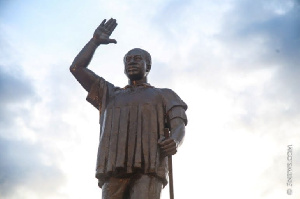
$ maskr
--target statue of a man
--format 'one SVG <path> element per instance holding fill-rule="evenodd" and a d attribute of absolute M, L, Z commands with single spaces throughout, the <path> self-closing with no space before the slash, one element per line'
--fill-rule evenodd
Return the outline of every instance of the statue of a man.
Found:
<path fill-rule="evenodd" d="M 161 89 L 151 86 L 147 81 L 147 76 L 151 68 L 151 59 L 150 55 L 147 51 L 137 48 L 131 50 L 124 56 L 125 73 L 128 78 L 128 85 L 123 88 L 117 87 L 97 75 L 87 68 L 97 47 L 102 44 L 116 43 L 116 40 L 109 38 L 117 24 L 115 19 L 109 19 L 108 21 L 104 20 L 95 31 L 93 37 L 80 52 L 74 60 L 70 68 L 71 72 L 88 93 L 87 100 L 100 111 L 100 140 L 98 152 L 96 171 L 96 176 L 100 188 L 102 188 L 102 199 L 159 199 L 161 190 L 167 183 L 166 175 L 168 170 L 167 165 L 167 156 L 173 155 L 177 152 L 177 148 L 181 143 L 185 134 L 185 126 L 187 123 L 186 113 L 187 106 L 171 89 Z M 169 138 L 164 138 L 164 128 L 169 128 L 171 133 Z"/>

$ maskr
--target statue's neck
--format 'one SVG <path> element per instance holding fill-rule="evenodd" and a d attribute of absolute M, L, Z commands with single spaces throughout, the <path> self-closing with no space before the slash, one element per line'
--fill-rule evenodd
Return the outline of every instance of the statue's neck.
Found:
<path fill-rule="evenodd" d="M 129 78 L 128 83 L 129 85 L 134 86 L 140 85 L 148 82 L 147 79 L 147 77 L 145 77 L 139 80 L 130 80 Z"/>

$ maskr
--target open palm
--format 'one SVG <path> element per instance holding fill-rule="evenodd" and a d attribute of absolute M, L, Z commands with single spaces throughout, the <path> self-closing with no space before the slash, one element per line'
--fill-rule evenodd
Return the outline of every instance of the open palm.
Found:
<path fill-rule="evenodd" d="M 104 19 L 100 25 L 97 28 L 94 33 L 93 37 L 94 41 L 98 44 L 103 44 L 116 43 L 118 42 L 114 39 L 111 39 L 109 38 L 112 33 L 116 27 L 117 26 L 116 19 L 110 18 L 106 23 L 106 19 Z"/>

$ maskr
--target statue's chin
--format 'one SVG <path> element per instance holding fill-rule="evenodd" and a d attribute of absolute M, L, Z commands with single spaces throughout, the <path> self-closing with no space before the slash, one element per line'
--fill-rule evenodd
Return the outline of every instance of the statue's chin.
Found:
<path fill-rule="evenodd" d="M 138 81 L 143 79 L 143 76 L 139 74 L 128 74 L 127 76 L 129 80 L 134 81 Z"/>

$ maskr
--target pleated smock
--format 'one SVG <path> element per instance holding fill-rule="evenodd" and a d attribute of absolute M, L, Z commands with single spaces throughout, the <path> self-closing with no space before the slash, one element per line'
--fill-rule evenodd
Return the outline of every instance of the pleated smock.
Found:
<path fill-rule="evenodd" d="M 187 108 L 186 104 L 170 89 L 161 89 L 155 88 L 147 84 L 135 87 L 131 87 L 119 88 L 99 77 L 92 87 L 86 99 L 100 111 L 100 141 L 98 151 L 96 170 L 96 176 L 99 180 L 100 187 L 109 176 L 121 176 L 125 174 L 129 174 L 139 172 L 156 176 L 162 180 L 165 185 L 167 182 L 166 178 L 167 170 L 167 158 L 160 157 L 160 151 L 158 145 L 158 140 L 164 136 L 164 129 L 167 125 L 168 121 L 176 117 L 180 117 L 187 123 L 185 112 Z"/>

